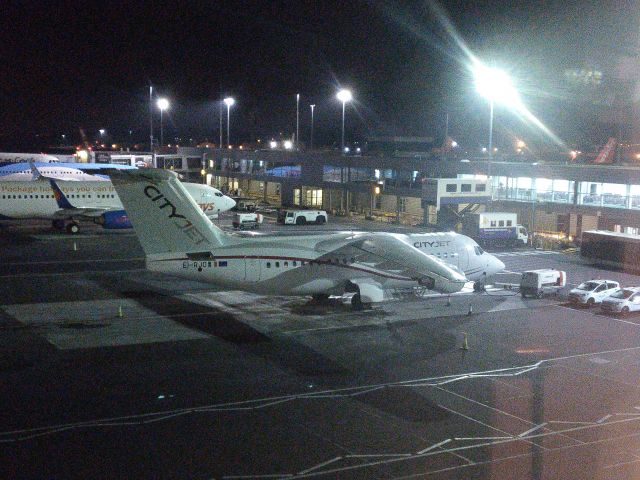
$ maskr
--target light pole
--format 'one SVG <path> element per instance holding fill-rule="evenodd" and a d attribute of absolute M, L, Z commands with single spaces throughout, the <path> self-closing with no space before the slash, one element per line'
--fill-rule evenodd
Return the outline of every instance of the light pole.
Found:
<path fill-rule="evenodd" d="M 153 152 L 153 88 L 151 85 L 149 88 L 149 115 L 150 137 L 150 152 Z"/>
<path fill-rule="evenodd" d="M 165 98 L 160 98 L 157 102 L 157 107 L 159 108 L 160 112 L 160 147 L 164 146 L 163 145 L 163 111 L 169 108 L 169 101 Z"/>
<path fill-rule="evenodd" d="M 224 102 L 220 102 L 219 105 L 219 133 L 220 139 L 219 144 L 219 148 L 222 149 L 223 139 L 223 132 L 222 107 L 222 103 Z"/>
<path fill-rule="evenodd" d="M 342 124 L 341 147 L 341 152 L 344 153 L 345 141 L 345 107 L 346 103 L 352 100 L 352 94 L 350 90 L 345 89 L 341 89 L 336 96 L 342 103 Z"/>
<path fill-rule="evenodd" d="M 235 99 L 231 97 L 228 97 L 224 99 L 224 103 L 226 104 L 227 108 L 227 146 L 230 147 L 230 107 L 234 105 L 235 103 Z"/>
<path fill-rule="evenodd" d="M 508 75 L 502 70 L 488 67 L 478 62 L 473 66 L 473 73 L 475 81 L 476 90 L 485 98 L 489 101 L 490 109 L 489 138 L 489 160 L 487 172 L 488 181 L 491 182 L 491 167 L 494 150 L 493 147 L 493 127 L 494 105 L 496 102 L 511 108 L 520 107 L 522 103 L 519 95 L 512 83 Z"/>
<path fill-rule="evenodd" d="M 296 150 L 300 149 L 298 148 L 299 143 L 299 107 L 300 93 L 296 94 L 296 136 L 295 140 L 296 146 Z"/>
<path fill-rule="evenodd" d="M 313 143 L 314 125 L 314 112 L 315 104 L 311 104 L 310 106 L 311 110 L 311 127 L 310 144 L 310 148 L 312 151 L 313 147 Z"/>

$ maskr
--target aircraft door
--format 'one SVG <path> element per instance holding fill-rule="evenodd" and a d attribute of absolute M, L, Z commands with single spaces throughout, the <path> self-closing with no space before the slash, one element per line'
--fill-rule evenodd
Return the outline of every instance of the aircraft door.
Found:
<path fill-rule="evenodd" d="M 258 282 L 260 279 L 260 271 L 261 267 L 260 263 L 260 259 L 250 258 L 245 258 L 245 281 L 252 282 Z"/>
<path fill-rule="evenodd" d="M 459 247 L 458 265 L 459 269 L 463 271 L 463 272 L 468 270 L 470 265 L 470 254 L 468 249 L 465 244 Z"/>

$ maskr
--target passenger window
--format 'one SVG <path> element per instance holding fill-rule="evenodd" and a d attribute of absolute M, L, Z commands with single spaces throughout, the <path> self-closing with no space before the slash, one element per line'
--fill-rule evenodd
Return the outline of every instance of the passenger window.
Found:
<path fill-rule="evenodd" d="M 486 184 L 477 184 L 476 187 L 476 192 L 482 192 L 486 191 Z"/>
<path fill-rule="evenodd" d="M 512 227 L 512 222 L 511 220 L 507 220 L 506 223 L 506 225 L 510 227 L 511 225 Z"/>
<path fill-rule="evenodd" d="M 504 221 L 502 220 L 499 221 L 499 226 L 502 227 L 504 226 Z"/>
<path fill-rule="evenodd" d="M 492 220 L 490 223 L 491 228 L 492 227 L 496 227 L 496 221 Z"/>
<path fill-rule="evenodd" d="M 457 184 L 447 184 L 446 187 L 446 192 L 450 193 L 457 192 Z"/>
<path fill-rule="evenodd" d="M 279 262 L 275 262 L 275 267 L 278 268 L 280 267 L 280 263 Z"/>
<path fill-rule="evenodd" d="M 296 267 L 297 266 L 297 262 L 295 261 L 292 262 L 293 267 Z"/>
<path fill-rule="evenodd" d="M 595 291 L 596 292 L 600 292 L 605 290 L 606 289 L 606 285 L 604 284 L 599 286 L 598 286 Z"/>
<path fill-rule="evenodd" d="M 461 192 L 471 192 L 471 184 L 461 184 Z"/>
<path fill-rule="evenodd" d="M 288 263 L 286 260 L 284 263 L 284 267 L 288 267 Z"/>
<path fill-rule="evenodd" d="M 271 268 L 271 263 L 269 262 L 266 263 L 266 268 Z"/>

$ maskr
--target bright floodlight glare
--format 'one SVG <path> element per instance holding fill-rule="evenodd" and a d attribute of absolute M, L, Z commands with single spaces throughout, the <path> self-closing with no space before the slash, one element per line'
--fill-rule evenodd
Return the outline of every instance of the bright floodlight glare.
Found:
<path fill-rule="evenodd" d="M 273 149 L 277 148 L 277 142 L 275 141 L 270 141 L 270 148 Z"/>
<path fill-rule="evenodd" d="M 288 140 L 287 140 L 285 141 L 284 142 L 284 148 L 288 150 L 291 149 L 292 149 L 293 145 L 292 141 Z"/>
<path fill-rule="evenodd" d="M 520 97 L 507 74 L 502 70 L 485 66 L 481 64 L 476 64 L 473 69 L 476 89 L 482 96 L 491 101 L 502 104 L 509 107 L 515 107 L 521 105 Z"/>
<path fill-rule="evenodd" d="M 451 143 L 451 147 L 454 148 L 458 146 L 458 143 L 456 141 L 452 141 Z"/>
<path fill-rule="evenodd" d="M 353 97 L 351 91 L 346 89 L 343 89 L 338 92 L 336 96 L 341 102 L 345 103 L 351 101 Z"/>
<path fill-rule="evenodd" d="M 233 106 L 235 103 L 235 99 L 232 97 L 228 97 L 223 100 L 225 104 L 229 107 Z"/>
<path fill-rule="evenodd" d="M 99 132 L 102 136 L 103 135 L 105 134 L 105 129 L 100 129 Z"/>
<path fill-rule="evenodd" d="M 350 150 L 349 147 L 345 147 L 344 150 L 345 153 L 349 153 Z"/>
<path fill-rule="evenodd" d="M 165 98 L 161 98 L 157 100 L 157 107 L 161 110 L 163 111 L 169 108 L 169 101 Z"/>

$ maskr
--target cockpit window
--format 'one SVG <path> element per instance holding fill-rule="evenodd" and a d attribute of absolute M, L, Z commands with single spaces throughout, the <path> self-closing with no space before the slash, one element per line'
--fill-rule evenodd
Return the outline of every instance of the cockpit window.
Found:
<path fill-rule="evenodd" d="M 475 247 L 474 245 L 474 249 L 477 256 L 483 255 L 485 253 L 482 249 L 482 248 L 476 245 Z"/>
<path fill-rule="evenodd" d="M 222 193 L 218 192 L 216 192 L 215 195 L 219 197 L 222 197 L 223 196 Z"/>

